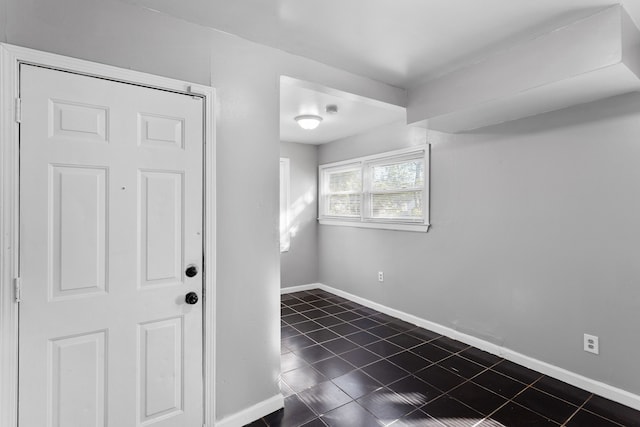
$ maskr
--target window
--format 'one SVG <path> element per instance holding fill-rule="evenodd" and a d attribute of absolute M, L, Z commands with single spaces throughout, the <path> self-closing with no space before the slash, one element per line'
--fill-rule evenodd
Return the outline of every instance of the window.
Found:
<path fill-rule="evenodd" d="M 280 252 L 287 252 L 290 247 L 289 208 L 290 188 L 290 160 L 287 158 L 280 158 Z"/>
<path fill-rule="evenodd" d="M 427 231 L 429 224 L 429 145 L 402 150 L 319 166 L 320 188 L 319 220 L 323 224 L 415 231 Z"/>

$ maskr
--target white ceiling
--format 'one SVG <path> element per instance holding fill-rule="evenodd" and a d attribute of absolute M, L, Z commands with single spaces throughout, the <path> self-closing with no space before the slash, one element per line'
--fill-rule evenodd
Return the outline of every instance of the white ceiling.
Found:
<path fill-rule="evenodd" d="M 481 58 L 494 51 L 588 15 L 604 7 L 620 3 L 616 0 L 320 0 L 124 0 L 192 22 L 224 31 L 263 44 L 306 57 L 393 85 L 407 88 Z M 621 0 L 636 22 L 640 22 L 640 0 Z"/>
<path fill-rule="evenodd" d="M 280 139 L 284 141 L 313 144 L 321 144 L 360 133 L 385 124 L 404 121 L 406 124 L 406 112 L 404 108 L 370 100 L 326 88 L 314 87 L 303 87 L 299 84 L 292 82 L 288 82 L 283 79 L 281 83 L 280 98 Z M 302 114 L 320 115 L 323 119 L 318 128 L 311 130 L 303 130 L 293 118 Z M 338 113 L 332 114 L 326 113 L 326 105 L 337 105 Z"/>
<path fill-rule="evenodd" d="M 451 71 L 479 60 L 495 52 L 590 15 L 606 7 L 621 3 L 636 23 L 640 23 L 640 0 L 320 0 L 122 0 L 185 20 L 236 35 L 246 39 L 318 61 L 395 86 L 408 89 Z M 354 134 L 404 117 L 404 111 L 387 107 L 322 89 L 282 85 L 281 96 L 281 140 L 319 144 Z M 302 131 L 292 118 L 305 113 L 323 115 L 324 121 L 315 131 Z M 340 110 L 337 115 L 323 114 L 326 104 L 337 104 Z"/>

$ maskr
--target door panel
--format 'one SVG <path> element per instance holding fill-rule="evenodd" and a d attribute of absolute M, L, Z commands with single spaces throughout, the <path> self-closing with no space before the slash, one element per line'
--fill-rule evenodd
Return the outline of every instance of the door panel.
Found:
<path fill-rule="evenodd" d="M 105 399 L 106 395 L 106 374 L 105 370 L 106 362 L 106 331 L 101 331 L 77 336 L 51 340 L 49 351 L 51 367 L 51 376 L 50 380 L 52 387 L 56 392 L 49 395 L 49 405 L 52 416 L 52 427 L 89 427 L 106 425 Z M 83 411 L 76 411 L 77 407 L 81 407 Z"/>
<path fill-rule="evenodd" d="M 105 292 L 106 288 L 107 257 L 106 240 L 106 169 L 99 168 L 70 167 L 51 165 L 49 178 L 52 186 L 49 193 L 51 199 L 49 205 L 50 209 L 49 216 L 51 220 L 50 229 L 52 233 L 49 251 L 52 265 L 50 282 L 52 286 L 50 297 L 54 299 Z M 78 229 L 84 232 L 73 232 Z"/>
<path fill-rule="evenodd" d="M 20 130 L 20 264 L 23 301 L 20 305 L 19 404 L 20 427 L 71 426 L 127 427 L 131 426 L 186 427 L 202 425 L 202 303 L 187 305 L 184 296 L 193 290 L 202 298 L 202 273 L 190 278 L 183 274 L 187 265 L 194 264 L 202 271 L 202 190 L 203 106 L 200 98 L 27 65 L 21 65 L 22 120 Z"/>
<path fill-rule="evenodd" d="M 183 224 L 183 178 L 180 172 L 142 171 L 140 179 L 141 185 L 140 191 L 141 233 L 142 263 L 141 268 L 143 272 L 141 286 L 152 286 L 160 284 L 174 284 L 182 282 Z"/>
<path fill-rule="evenodd" d="M 165 417 L 183 409 L 182 383 L 183 359 L 183 317 L 178 317 L 172 319 L 156 321 L 140 325 L 139 337 L 140 359 L 139 382 L 141 394 L 139 414 L 141 423 L 148 423 L 161 417 Z"/>

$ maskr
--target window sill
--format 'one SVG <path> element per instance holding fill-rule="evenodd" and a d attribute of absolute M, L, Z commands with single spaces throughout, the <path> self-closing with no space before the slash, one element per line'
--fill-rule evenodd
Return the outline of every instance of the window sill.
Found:
<path fill-rule="evenodd" d="M 419 224 L 397 223 L 371 222 L 350 221 L 327 219 L 319 219 L 319 224 L 323 225 L 342 226 L 361 228 L 380 229 L 402 231 L 423 232 L 427 232 L 431 224 Z"/>

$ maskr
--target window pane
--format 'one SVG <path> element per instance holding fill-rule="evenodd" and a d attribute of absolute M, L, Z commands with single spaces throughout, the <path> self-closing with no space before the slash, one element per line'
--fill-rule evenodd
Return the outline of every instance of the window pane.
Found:
<path fill-rule="evenodd" d="M 341 192 L 359 192 L 361 189 L 361 173 L 359 168 L 355 170 L 346 170 L 328 173 L 328 177 L 329 181 L 328 190 L 330 193 Z"/>
<path fill-rule="evenodd" d="M 327 202 L 327 215 L 336 216 L 351 216 L 360 217 L 360 206 L 361 194 L 342 194 L 340 195 L 329 195 Z"/>
<path fill-rule="evenodd" d="M 409 189 L 421 188 L 424 184 L 424 171 L 423 162 L 420 158 L 406 162 L 382 165 L 376 165 L 372 167 L 371 185 L 372 191 L 377 191 Z"/>
<path fill-rule="evenodd" d="M 422 219 L 423 214 L 422 199 L 422 191 L 414 191 L 412 192 L 391 193 L 379 194 L 371 194 L 371 201 L 372 217 L 376 218 L 399 219 Z"/>

